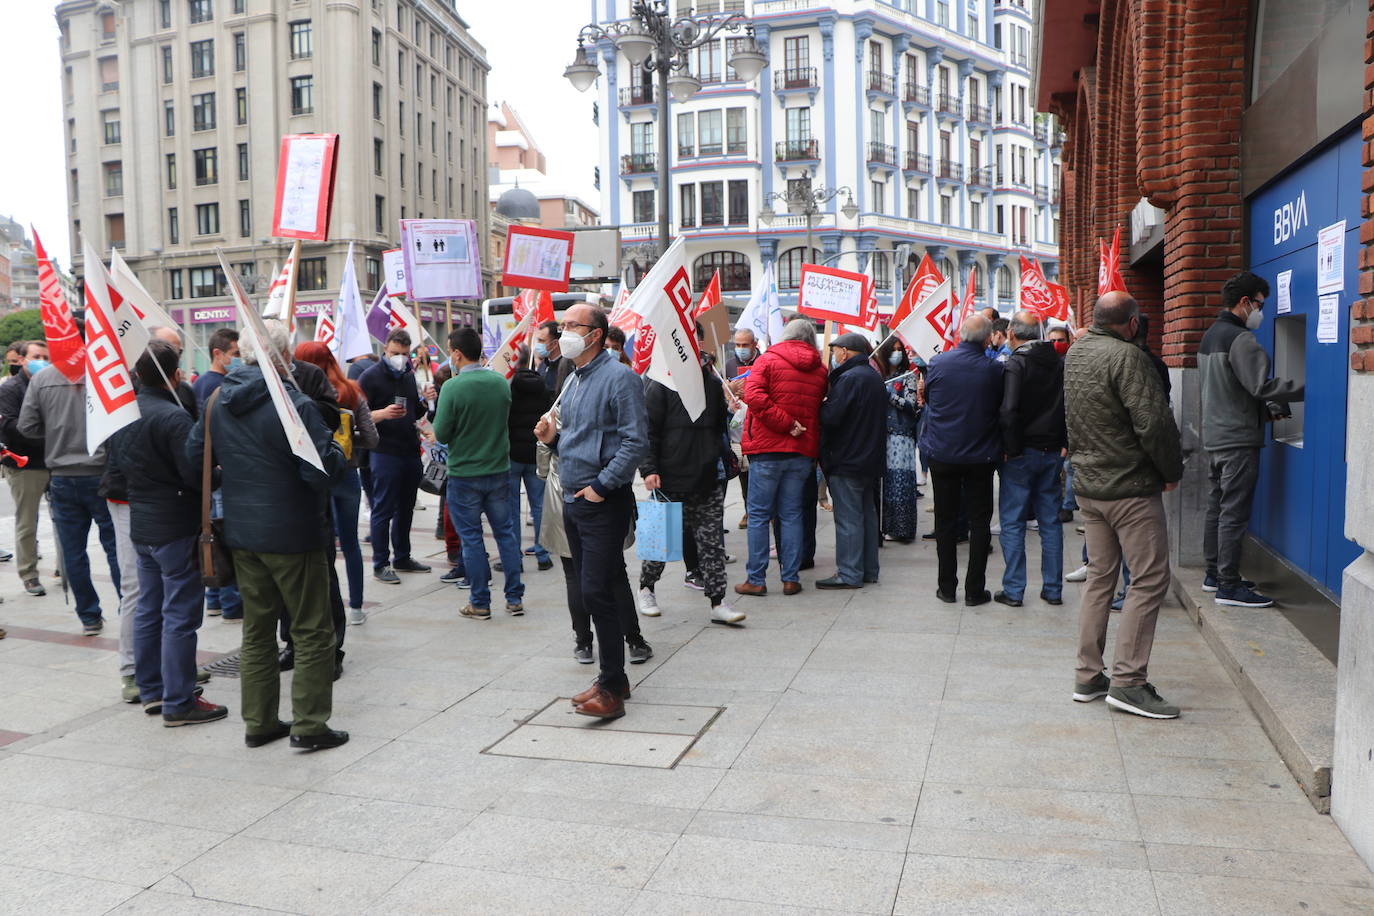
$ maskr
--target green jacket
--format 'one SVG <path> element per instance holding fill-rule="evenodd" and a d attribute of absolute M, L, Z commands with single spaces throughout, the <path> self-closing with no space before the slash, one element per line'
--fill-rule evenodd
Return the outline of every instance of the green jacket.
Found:
<path fill-rule="evenodd" d="M 489 369 L 466 367 L 445 383 L 441 390 L 433 424 L 435 438 L 448 446 L 448 473 L 449 477 L 468 478 L 508 472 L 510 466 L 508 421 L 511 399 L 509 384 L 503 376 Z"/>
<path fill-rule="evenodd" d="M 1073 467 L 1075 494 L 1092 499 L 1112 500 L 1158 494 L 1166 483 L 1178 482 L 1183 472 L 1180 435 L 1156 371 L 1145 352 L 1112 332 L 1094 326 L 1089 333 L 1072 346 L 1066 358 L 1064 380 L 1069 447 Z"/>

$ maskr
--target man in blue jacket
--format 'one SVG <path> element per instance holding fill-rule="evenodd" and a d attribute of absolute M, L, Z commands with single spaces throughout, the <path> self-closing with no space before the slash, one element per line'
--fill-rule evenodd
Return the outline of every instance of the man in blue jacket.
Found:
<path fill-rule="evenodd" d="M 886 389 L 877 371 L 869 364 L 870 344 L 863 336 L 851 332 L 840 335 L 830 345 L 832 366 L 827 395 L 820 408 L 821 447 L 820 459 L 833 500 L 837 569 L 836 575 L 816 581 L 817 589 L 851 589 L 878 582 L 880 537 L 876 490 L 886 466 Z"/>
<path fill-rule="evenodd" d="M 933 487 L 938 565 L 937 597 L 948 603 L 956 602 L 958 521 L 961 508 L 967 512 L 969 527 L 969 554 L 965 580 L 965 604 L 972 607 L 986 603 L 993 597 L 985 587 L 986 562 L 990 551 L 994 469 L 1002 456 L 998 415 L 1003 393 L 1003 364 L 987 358 L 985 351 L 992 333 L 991 323 L 979 314 L 967 317 L 960 328 L 960 345 L 931 359 L 925 383 L 925 425 L 919 440 L 919 448 L 929 459 Z"/>

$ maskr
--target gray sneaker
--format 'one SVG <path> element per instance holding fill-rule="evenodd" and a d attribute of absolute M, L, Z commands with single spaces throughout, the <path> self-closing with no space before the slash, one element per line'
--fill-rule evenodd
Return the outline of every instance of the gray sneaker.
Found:
<path fill-rule="evenodd" d="M 1106 701 L 1108 705 L 1139 716 L 1156 719 L 1176 719 L 1180 713 L 1179 708 L 1164 701 L 1152 685 L 1147 683 L 1136 687 L 1110 687 Z"/>
<path fill-rule="evenodd" d="M 639 640 L 632 642 L 627 641 L 627 646 L 629 658 L 631 664 L 642 664 L 653 657 L 653 651 L 647 642 L 640 638 Z"/>
<path fill-rule="evenodd" d="M 1088 702 L 1107 695 L 1110 689 L 1110 679 L 1104 671 L 1096 675 L 1087 683 L 1076 682 L 1074 687 L 1073 700 L 1079 702 Z"/>
<path fill-rule="evenodd" d="M 380 567 L 374 567 L 374 579 L 387 584 L 400 584 L 400 578 L 392 567 L 388 565 Z"/>
<path fill-rule="evenodd" d="M 590 645 L 585 646 L 579 645 L 575 647 L 574 660 L 581 664 L 592 664 L 594 660 L 592 649 Z"/>

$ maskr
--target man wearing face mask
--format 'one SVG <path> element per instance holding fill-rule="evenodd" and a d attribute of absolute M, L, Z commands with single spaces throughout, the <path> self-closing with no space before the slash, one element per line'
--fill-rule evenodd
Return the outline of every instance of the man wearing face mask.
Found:
<path fill-rule="evenodd" d="M 576 713 L 599 718 L 623 717 L 630 690 L 625 672 L 624 637 L 615 595 L 629 589 L 622 548 L 634 513 L 632 481 L 648 450 L 645 397 L 641 379 L 629 368 L 619 363 L 604 348 L 609 325 L 605 312 L 588 304 L 577 304 L 565 312 L 559 351 L 577 367 L 558 407 L 561 429 L 546 414 L 535 428 L 535 436 L 558 454 L 566 533 L 585 606 L 594 623 L 600 655 L 600 674 L 592 687 L 572 698 Z"/>
<path fill-rule="evenodd" d="M 1203 337 L 1197 360 L 1202 380 L 1202 443 L 1208 457 L 1211 484 L 1204 531 L 1204 550 L 1207 566 L 1203 589 L 1215 592 L 1216 604 L 1243 607 L 1269 607 L 1274 600 L 1257 592 L 1240 576 L 1239 563 L 1244 535 L 1249 523 L 1261 449 L 1265 443 L 1264 422 L 1286 416 L 1288 403 L 1304 400 L 1303 382 L 1270 377 L 1271 361 L 1253 333 L 1262 323 L 1264 303 L 1269 293 L 1268 282 L 1252 273 L 1245 271 L 1230 278 L 1222 288 L 1222 311 Z"/>
<path fill-rule="evenodd" d="M 742 328 L 735 331 L 733 339 L 733 349 L 725 364 L 725 375 L 729 392 L 736 403 L 741 403 L 746 378 L 736 378 L 750 369 L 760 354 L 755 335 L 750 329 Z M 737 527 L 742 530 L 748 528 L 748 462 L 739 446 L 738 435 L 734 435 L 732 445 L 740 461 L 741 469 L 738 477 L 742 501 L 746 509 Z"/>
<path fill-rule="evenodd" d="M 202 409 L 211 394 L 220 387 L 230 369 L 242 363 L 239 355 L 238 332 L 232 328 L 220 328 L 212 333 L 207 344 L 211 358 L 211 364 L 208 370 L 200 375 L 193 386 L 198 408 Z"/>
<path fill-rule="evenodd" d="M 27 389 L 34 374 L 48 367 L 48 349 L 42 341 L 20 341 L 20 371 L 0 385 L 0 440 L 11 452 L 28 458 L 27 464 L 20 468 L 12 457 L 0 461 L 15 507 L 15 550 L 18 555 L 18 572 L 26 591 L 31 595 L 42 596 L 46 593 L 38 575 L 38 548 L 36 536 L 41 498 L 49 483 L 49 472 L 44 461 L 44 446 L 41 439 L 32 439 L 19 432 L 17 423 Z M 0 552 L 0 558 L 8 558 L 7 554 Z"/>
<path fill-rule="evenodd" d="M 373 551 L 374 579 L 389 584 L 399 584 L 399 572 L 429 573 L 431 568 L 412 559 L 410 537 L 414 506 L 422 473 L 417 423 L 424 414 L 416 380 L 408 357 L 412 344 L 409 334 L 399 327 L 388 334 L 383 360 L 366 371 L 359 380 L 374 416 L 395 403 L 405 411 L 394 419 L 377 419 L 379 439 L 370 456 L 373 485 L 373 500 L 371 518 L 371 542 Z"/>
<path fill-rule="evenodd" d="M 557 393 L 572 367 L 565 364 L 560 346 L 560 330 L 557 322 L 551 320 L 540 324 L 535 333 L 534 354 L 537 359 L 536 370 L 540 375 L 549 391 Z"/>

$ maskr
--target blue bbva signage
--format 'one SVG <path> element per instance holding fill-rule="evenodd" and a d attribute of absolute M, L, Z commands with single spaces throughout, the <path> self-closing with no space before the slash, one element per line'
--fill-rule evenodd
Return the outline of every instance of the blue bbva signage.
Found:
<path fill-rule="evenodd" d="M 1359 144 L 1346 141 L 1329 148 L 1309 162 L 1285 175 L 1250 199 L 1249 214 L 1250 218 L 1249 263 L 1261 264 L 1316 243 L 1318 230 L 1343 219 L 1347 220 L 1347 228 L 1356 228 L 1361 220 L 1359 214 L 1360 194 L 1357 186 L 1354 193 L 1341 194 L 1340 178 L 1360 172 Z"/>

